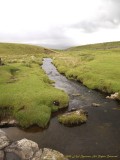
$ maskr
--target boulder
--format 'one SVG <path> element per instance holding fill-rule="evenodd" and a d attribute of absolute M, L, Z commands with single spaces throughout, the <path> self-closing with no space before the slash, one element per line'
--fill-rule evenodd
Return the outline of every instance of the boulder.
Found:
<path fill-rule="evenodd" d="M 38 144 L 30 140 L 24 138 L 24 139 L 14 142 L 10 144 L 10 142 L 6 135 L 6 133 L 1 130 L 0 131 L 0 160 L 31 160 L 68 160 L 63 154 L 55 150 L 49 149 L 47 148 L 39 149 Z"/>
<path fill-rule="evenodd" d="M 80 110 L 72 111 L 67 113 L 61 114 L 63 115 L 58 116 L 58 121 L 63 124 L 66 125 L 71 126 L 72 125 L 76 125 L 84 123 L 87 121 L 88 112 L 87 112 L 82 109 L 78 109 Z"/>
<path fill-rule="evenodd" d="M 42 153 L 42 149 L 38 150 L 40 151 L 37 151 L 32 159 L 33 160 L 41 160 Z"/>
<path fill-rule="evenodd" d="M 42 150 L 40 150 L 37 152 L 32 160 L 67 160 L 67 158 L 61 153 L 55 150 L 50 149 L 46 148 L 44 148 L 42 152 Z"/>
<path fill-rule="evenodd" d="M 5 155 L 5 159 L 3 160 L 22 160 L 17 154 L 10 152 L 11 153 L 6 153 Z"/>
<path fill-rule="evenodd" d="M 23 139 L 19 141 L 14 142 L 9 146 L 6 148 L 5 149 L 6 154 L 8 153 L 12 153 L 18 155 L 21 159 L 26 160 L 28 160 L 32 158 L 35 153 L 39 150 L 38 144 L 30 140 L 28 140 L 24 138 L 25 139 Z"/>
<path fill-rule="evenodd" d="M 4 153 L 1 149 L 0 152 L 0 160 L 4 160 Z"/>
<path fill-rule="evenodd" d="M 43 151 L 41 158 L 41 160 L 67 160 L 63 154 L 55 150 L 50 149 L 46 148 L 44 148 Z"/>
<path fill-rule="evenodd" d="M 6 147 L 10 144 L 10 141 L 6 135 L 7 134 L 0 129 L 0 149 L 2 149 Z"/>

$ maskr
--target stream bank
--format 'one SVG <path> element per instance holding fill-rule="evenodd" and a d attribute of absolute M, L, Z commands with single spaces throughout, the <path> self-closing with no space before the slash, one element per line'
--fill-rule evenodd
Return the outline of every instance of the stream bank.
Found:
<path fill-rule="evenodd" d="M 53 61 L 49 58 L 45 58 L 43 62 L 43 66 L 42 67 L 51 80 L 55 80 L 55 87 L 63 90 L 68 93 L 70 99 L 68 111 L 72 108 L 78 108 L 80 107 L 88 111 L 89 115 L 87 123 L 83 125 L 75 127 L 67 127 L 62 125 L 58 123 L 56 115 L 51 120 L 48 128 L 42 131 L 39 127 L 34 127 L 27 130 L 22 130 L 16 127 L 2 129 L 7 133 L 9 137 L 12 141 L 16 141 L 21 139 L 26 138 L 37 142 L 40 148 L 51 148 L 59 151 L 65 155 L 68 155 L 70 158 L 68 159 L 77 159 L 71 156 L 80 155 L 92 155 L 90 156 L 97 155 L 106 155 L 118 156 L 111 160 L 120 160 L 120 107 L 119 103 L 113 100 L 108 99 L 107 100 L 103 94 L 93 90 L 90 90 L 86 87 L 78 83 L 67 79 L 62 75 L 58 73 L 58 72 L 51 62 Z M 93 102 L 94 103 L 100 104 L 100 107 L 92 107 Z M 103 160 L 107 158 L 101 158 Z M 85 158 L 90 160 L 90 158 Z"/>

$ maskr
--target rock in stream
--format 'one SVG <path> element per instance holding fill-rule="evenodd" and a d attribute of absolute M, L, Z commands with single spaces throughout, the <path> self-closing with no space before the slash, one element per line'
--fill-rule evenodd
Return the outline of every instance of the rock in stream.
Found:
<path fill-rule="evenodd" d="M 40 149 L 38 146 L 38 144 L 30 140 L 26 139 L 25 138 L 18 141 L 12 142 L 9 140 L 6 134 L 6 133 L 1 130 L 0 131 L 0 160 L 68 160 L 63 154 L 55 150 L 54 150 L 47 148 Z"/>

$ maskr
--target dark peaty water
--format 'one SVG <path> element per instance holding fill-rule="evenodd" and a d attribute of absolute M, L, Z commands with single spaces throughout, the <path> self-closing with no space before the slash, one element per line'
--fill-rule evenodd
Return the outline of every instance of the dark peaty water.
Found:
<path fill-rule="evenodd" d="M 55 87 L 64 90 L 70 96 L 69 109 L 72 107 L 82 107 L 88 111 L 89 115 L 87 123 L 80 126 L 74 127 L 67 127 L 58 123 L 57 117 L 53 117 L 50 122 L 49 128 L 42 130 L 36 127 L 27 130 L 23 130 L 15 127 L 2 129 L 9 135 L 11 140 L 18 140 L 24 138 L 30 139 L 38 143 L 40 148 L 46 147 L 54 149 L 59 151 L 66 155 L 71 155 L 70 159 L 74 159 L 74 155 L 76 160 L 82 159 L 86 159 L 88 160 L 93 159 L 95 160 L 100 159 L 104 160 L 105 159 L 116 160 L 120 159 L 120 106 L 118 102 L 111 100 L 106 99 L 104 95 L 96 91 L 90 90 L 84 86 L 79 83 L 67 79 L 62 75 L 58 73 L 58 72 L 52 63 L 51 64 L 52 60 L 49 58 L 45 58 L 43 62 L 43 66 L 42 67 L 45 71 L 49 77 L 51 79 L 55 81 Z M 92 107 L 91 104 L 94 103 L 100 103 L 102 107 Z M 79 97 L 74 95 L 80 93 Z M 119 157 L 113 157 L 117 155 Z"/>

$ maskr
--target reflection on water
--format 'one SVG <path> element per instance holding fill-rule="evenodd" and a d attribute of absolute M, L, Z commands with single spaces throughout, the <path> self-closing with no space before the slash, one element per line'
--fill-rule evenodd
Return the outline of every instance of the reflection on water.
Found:
<path fill-rule="evenodd" d="M 24 138 L 30 139 L 38 143 L 40 148 L 45 147 L 55 149 L 61 152 L 66 155 L 107 155 L 120 156 L 120 108 L 119 104 L 115 101 L 106 99 L 104 95 L 95 91 L 90 90 L 78 83 L 66 79 L 63 75 L 59 74 L 55 67 L 51 64 L 52 60 L 49 58 L 45 58 L 43 62 L 43 66 L 42 67 L 48 75 L 50 79 L 55 80 L 55 87 L 64 90 L 70 96 L 69 109 L 72 107 L 81 107 L 81 106 L 87 110 L 89 114 L 88 121 L 86 124 L 80 126 L 74 127 L 66 127 L 58 123 L 56 116 L 54 116 L 51 120 L 48 128 L 44 130 L 39 129 L 38 127 L 34 127 L 28 130 L 22 130 L 16 127 L 3 129 L 9 136 L 11 140 L 18 140 Z M 92 107 L 91 104 L 94 103 L 100 103 L 102 107 Z M 120 158 L 113 158 L 110 160 L 120 159 Z M 75 96 L 75 94 L 79 94 L 79 96 Z M 99 158 L 103 160 L 107 158 Z"/>

